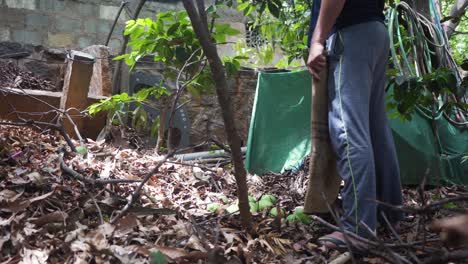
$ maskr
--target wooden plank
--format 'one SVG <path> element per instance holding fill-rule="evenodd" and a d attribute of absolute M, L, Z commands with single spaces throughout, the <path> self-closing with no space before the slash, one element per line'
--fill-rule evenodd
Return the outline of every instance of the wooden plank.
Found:
<path fill-rule="evenodd" d="M 5 87 L 3 88 L 6 92 L 11 93 L 20 94 L 18 95 L 26 94 L 38 97 L 42 96 L 53 97 L 61 98 L 62 96 L 62 92 L 54 92 L 38 90 L 25 89 L 21 89 Z"/>
<path fill-rule="evenodd" d="M 60 109 L 64 110 L 75 109 L 71 114 L 74 112 L 86 109 L 88 101 L 87 98 L 91 78 L 93 70 L 94 58 L 90 55 L 82 52 L 72 51 L 68 60 L 67 70 L 66 70 L 63 89 L 63 94 L 60 105 Z M 64 126 L 67 133 L 75 138 L 77 137 L 72 123 L 65 118 L 64 119 Z M 80 132 L 84 129 L 84 117 L 74 116 L 72 118 L 73 122 L 77 127 Z"/>

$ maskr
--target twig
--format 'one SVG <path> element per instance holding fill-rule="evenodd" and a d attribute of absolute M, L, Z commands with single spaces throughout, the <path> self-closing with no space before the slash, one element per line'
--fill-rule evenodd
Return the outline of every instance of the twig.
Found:
<path fill-rule="evenodd" d="M 216 171 L 212 169 L 207 167 L 207 166 L 200 165 L 188 163 L 187 162 L 173 161 L 167 161 L 167 163 L 182 165 L 192 167 L 196 167 L 212 172 L 216 173 Z"/>
<path fill-rule="evenodd" d="M 384 221 L 391 232 L 396 238 L 398 242 L 400 245 L 404 243 L 403 242 L 401 238 L 393 227 L 390 223 L 388 219 L 384 213 L 382 212 L 381 211 L 381 215 L 384 220 Z M 411 251 L 408 252 L 410 256 L 415 262 L 416 263 L 421 263 L 420 261 L 415 254 Z"/>
<path fill-rule="evenodd" d="M 361 221 L 361 225 L 365 227 L 368 231 L 368 232 L 377 243 L 379 243 L 380 247 L 384 249 L 390 256 L 394 262 L 399 264 L 403 262 L 411 264 L 412 263 L 405 258 L 399 255 L 393 251 L 393 250 L 386 246 L 386 244 L 380 239 L 377 236 L 366 224 Z"/>
<path fill-rule="evenodd" d="M 418 245 L 424 245 L 425 242 L 440 242 L 440 239 L 429 239 L 425 241 L 416 241 L 411 243 L 401 244 L 388 243 L 385 245 L 391 248 L 401 248 L 408 247 L 412 248 L 421 249 L 420 247 L 415 247 Z M 352 238 L 358 241 L 369 245 L 374 247 L 378 247 L 380 245 L 379 244 L 375 242 L 365 238 L 359 236 L 349 231 L 345 231 L 345 233 Z M 315 220 L 326 226 L 326 227 L 331 229 L 335 231 L 342 231 L 339 227 L 332 224 L 331 224 L 320 217 L 315 215 L 311 215 L 310 217 L 314 220 Z"/>
<path fill-rule="evenodd" d="M 440 210 L 439 206 L 440 207 L 451 202 L 468 201 L 468 194 L 464 194 L 456 197 L 447 198 L 439 200 L 439 201 L 416 207 L 406 206 L 396 206 L 385 202 L 379 201 L 374 201 L 376 202 L 387 207 L 409 213 L 425 213 L 425 214 Z"/>
<path fill-rule="evenodd" d="M 339 227 L 339 229 L 343 234 L 344 239 L 346 244 L 346 246 L 350 254 L 350 257 L 353 264 L 355 264 L 357 263 L 355 258 L 354 255 L 352 248 L 353 247 L 344 227 L 338 216 L 336 215 L 328 201 L 326 195 L 325 197 L 325 193 L 322 192 L 323 200 L 328 202 L 327 203 L 326 204 L 330 213 Z"/>
<path fill-rule="evenodd" d="M 59 154 L 59 160 L 61 168 L 63 171 L 76 179 L 92 184 L 107 184 L 128 183 L 138 183 L 142 182 L 141 180 L 121 179 L 109 179 L 105 180 L 101 179 L 93 179 L 87 178 L 72 169 L 65 164 L 63 157 L 63 152 Z"/>
<path fill-rule="evenodd" d="M 225 217 L 227 217 L 239 212 L 239 210 L 235 210 L 237 211 L 234 211 L 230 213 L 225 214 L 212 218 L 199 222 L 200 223 L 195 223 L 196 225 L 200 225 L 204 224 L 208 222 L 215 221 L 215 220 L 217 221 Z"/>
<path fill-rule="evenodd" d="M 93 202 L 97 209 L 98 213 L 100 217 L 101 224 L 105 224 L 103 223 L 105 222 L 103 217 L 102 212 L 93 195 L 90 195 L 91 198 Z"/>
<path fill-rule="evenodd" d="M 159 169 L 170 157 L 174 155 L 175 151 L 171 150 L 154 168 L 150 171 L 140 183 L 136 190 L 133 193 L 130 198 L 130 199 L 123 209 L 109 222 L 113 224 L 128 212 L 134 202 L 139 198 L 141 190 L 146 183 Z"/>
<path fill-rule="evenodd" d="M 112 80 L 113 87 L 112 94 L 115 94 L 120 92 L 121 75 L 123 74 L 121 72 L 123 60 L 118 60 L 116 63 Z M 136 20 L 137 20 L 140 13 L 146 1 L 147 0 L 140 0 L 137 5 L 132 15 L 131 19 Z M 118 55 L 119 56 L 125 53 L 127 48 L 127 45 L 131 36 L 127 35 L 124 38 L 123 43 L 119 52 Z"/>
<path fill-rule="evenodd" d="M 427 260 L 422 263 L 427 264 L 446 263 L 455 261 L 459 261 L 468 259 L 468 250 L 456 250 L 458 251 L 446 252 L 443 254 L 433 254 L 430 258 L 426 259 Z"/>
<path fill-rule="evenodd" d="M 105 46 L 108 46 L 113 32 L 114 32 L 115 27 L 121 14 L 121 13 L 126 5 L 130 2 L 126 1 L 122 1 L 118 11 L 116 15 L 113 23 L 107 37 L 105 42 Z"/>
<path fill-rule="evenodd" d="M 190 216 L 190 221 L 192 230 L 201 243 L 204 249 L 207 251 L 211 248 L 210 247 L 208 243 L 208 239 L 206 237 L 203 233 L 204 232 L 200 232 L 199 225 L 197 225 L 193 216 L 191 214 Z M 216 244 L 215 245 L 216 247 Z"/>
<path fill-rule="evenodd" d="M 173 161 L 167 161 L 167 163 L 178 164 L 186 166 L 195 167 L 203 169 L 211 172 L 216 173 L 216 171 L 205 166 L 201 165 L 192 164 L 183 162 Z M 211 182 L 214 186 L 217 191 L 217 192 L 222 193 L 222 191 L 218 184 L 212 176 L 211 174 L 210 177 Z"/>
<path fill-rule="evenodd" d="M 343 233 L 360 242 L 374 246 L 378 246 L 378 244 L 374 242 L 367 239 L 361 237 L 353 233 L 346 230 L 343 230 Z M 342 231 L 342 229 L 337 226 L 331 224 L 320 217 L 315 215 L 311 215 L 311 217 L 312 219 L 317 221 L 329 228 L 335 231 Z"/>
<path fill-rule="evenodd" d="M 231 153 L 230 149 L 226 146 L 214 138 L 211 138 L 211 141 L 216 145 L 222 149 L 227 153 Z"/>
<path fill-rule="evenodd" d="M 177 104 L 179 100 L 181 95 L 189 83 L 196 78 L 199 74 L 194 75 L 191 80 L 182 85 L 180 85 L 180 79 L 184 71 L 188 66 L 190 61 L 196 54 L 202 50 L 201 47 L 200 47 L 193 52 L 185 62 L 181 69 L 180 69 L 176 79 L 176 88 L 177 90 L 172 102 L 170 113 L 168 121 L 168 127 L 167 146 L 170 151 L 172 148 L 172 125 L 175 113 L 177 110 Z M 200 74 L 203 70 L 205 66 L 203 66 L 200 72 Z"/>
<path fill-rule="evenodd" d="M 83 139 L 80 132 L 79 131 L 79 130 L 75 123 L 67 112 L 65 112 L 64 115 L 73 127 L 74 129 L 74 131 L 79 140 L 81 144 L 84 144 L 85 141 Z"/>
<path fill-rule="evenodd" d="M 0 122 L 0 125 L 22 126 L 35 126 L 35 125 L 47 127 L 57 131 L 60 133 L 67 143 L 67 144 L 71 149 L 72 151 L 76 152 L 76 149 L 73 143 L 68 135 L 65 131 L 62 125 L 57 125 L 49 123 L 32 120 L 25 120 L 27 121 L 19 122 Z"/>

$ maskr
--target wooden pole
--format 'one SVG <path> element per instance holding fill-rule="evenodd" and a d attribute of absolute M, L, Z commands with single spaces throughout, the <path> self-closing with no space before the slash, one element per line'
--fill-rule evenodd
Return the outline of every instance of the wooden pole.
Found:
<path fill-rule="evenodd" d="M 309 177 L 308 188 L 305 199 L 304 213 L 322 213 L 328 211 L 328 204 L 332 204 L 335 200 L 338 194 L 339 188 L 341 183 L 341 179 L 338 175 L 335 155 L 331 145 L 328 124 L 328 66 L 320 73 L 320 80 L 313 79 L 312 84 L 311 141 L 311 148 L 309 170 Z"/>

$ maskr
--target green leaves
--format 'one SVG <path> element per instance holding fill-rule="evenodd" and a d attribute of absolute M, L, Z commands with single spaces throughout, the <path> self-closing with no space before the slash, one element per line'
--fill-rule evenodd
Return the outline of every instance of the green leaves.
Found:
<path fill-rule="evenodd" d="M 181 48 L 187 50 L 186 53 L 190 54 L 199 47 L 198 41 L 193 31 L 190 21 L 186 12 L 182 11 L 176 12 L 172 10 L 167 12 L 162 12 L 156 15 L 156 21 L 148 18 L 127 21 L 124 34 L 130 37 L 129 45 L 131 52 L 115 58 L 116 60 L 125 59 L 126 64 L 133 68 L 136 62 L 140 59 L 149 55 L 153 56 L 155 61 L 165 62 L 176 67 L 181 67 L 185 61 L 179 61 L 174 58 L 176 52 L 176 48 Z"/>
<path fill-rule="evenodd" d="M 451 70 L 444 68 L 440 68 L 430 73 L 426 74 L 421 77 L 412 76 L 408 77 L 399 75 L 399 71 L 394 69 L 387 71 L 387 76 L 389 80 L 388 88 L 393 89 L 393 97 L 391 100 L 387 100 L 387 110 L 396 109 L 403 119 L 410 120 L 412 112 L 419 106 L 427 107 L 428 108 L 437 107 L 438 113 L 442 111 L 449 111 L 455 107 L 466 109 L 463 105 L 449 102 L 439 106 L 434 97 L 450 95 L 455 95 L 458 93 L 457 88 L 457 81 L 455 75 Z"/>
<path fill-rule="evenodd" d="M 212 37 L 217 41 L 215 42 L 221 43 L 226 42 L 226 37 L 229 36 L 234 36 L 240 33 L 241 32 L 233 28 L 228 24 L 219 24 L 215 23 L 214 26 L 214 31 L 212 35 Z"/>
<path fill-rule="evenodd" d="M 101 100 L 100 102 L 91 105 L 86 109 L 91 116 L 103 111 L 108 111 L 108 118 L 111 123 L 115 125 L 122 124 L 121 119 L 122 116 L 129 116 L 132 123 L 132 127 L 140 131 L 146 130 L 149 131 L 150 137 L 155 138 L 158 136 L 159 120 L 159 116 L 153 120 L 149 120 L 148 115 L 143 106 L 150 99 L 158 99 L 165 96 L 169 96 L 170 94 L 169 90 L 161 82 L 155 86 L 141 89 L 136 93 L 130 96 L 126 93 L 116 94 L 109 98 Z"/>
<path fill-rule="evenodd" d="M 167 261 L 165 256 L 161 251 L 157 250 L 150 253 L 150 264 L 167 264 Z"/>
<path fill-rule="evenodd" d="M 303 213 L 303 208 L 297 208 L 294 212 L 294 213 L 288 216 L 286 220 L 289 222 L 291 222 L 295 223 L 300 222 L 304 224 L 310 224 L 311 222 L 311 220 L 309 216 Z"/>
<path fill-rule="evenodd" d="M 274 196 L 270 195 L 263 195 L 259 201 L 258 204 L 259 210 L 261 210 L 266 209 L 275 205 L 277 200 Z"/>
<path fill-rule="evenodd" d="M 88 152 L 86 147 L 84 146 L 80 146 L 76 147 L 76 149 L 77 153 L 83 155 L 87 154 L 87 152 Z"/>
<path fill-rule="evenodd" d="M 282 1 L 280 0 L 238 0 L 238 10 L 243 12 L 245 16 L 249 16 L 251 21 L 249 30 L 254 37 L 253 44 L 255 48 L 248 51 L 250 57 L 254 67 L 264 67 L 269 65 L 273 60 L 273 56 L 279 47 L 284 57 L 276 66 L 282 68 L 295 67 L 291 64 L 297 64 L 297 60 L 302 60 L 302 65 L 308 54 L 307 42 L 308 36 L 310 14 L 309 1 L 305 0 Z M 261 43 L 255 43 L 256 39 L 260 39 Z"/>
<path fill-rule="evenodd" d="M 241 56 L 236 56 L 232 57 L 226 56 L 222 58 L 224 59 L 223 60 L 226 72 L 228 77 L 230 77 L 236 74 L 241 67 L 241 61 L 249 59 L 247 58 L 249 57 Z"/>
<path fill-rule="evenodd" d="M 279 0 L 270 0 L 268 1 L 267 2 L 268 10 L 274 17 L 279 18 L 280 14 L 281 5 L 281 1 Z"/>
<path fill-rule="evenodd" d="M 213 213 L 220 208 L 220 204 L 216 203 L 211 203 L 213 204 L 208 204 L 207 206 L 207 210 Z"/>
<path fill-rule="evenodd" d="M 286 216 L 286 212 L 277 205 L 277 198 L 272 195 L 266 194 L 261 196 L 258 200 L 251 196 L 248 197 L 248 200 L 251 212 L 253 213 L 266 212 L 269 216 L 274 217 L 278 217 L 278 208 L 280 213 L 280 217 L 283 218 Z M 308 215 L 303 212 L 303 208 L 297 208 L 296 210 L 286 217 L 286 221 L 293 223 L 311 224 L 311 219 Z M 238 201 L 235 201 L 224 210 L 229 213 L 235 213 L 239 211 Z M 212 203 L 207 205 L 207 210 L 214 213 L 215 212 L 222 207 L 219 203 Z M 224 204 L 229 201 L 223 200 Z"/>
<path fill-rule="evenodd" d="M 243 15 L 246 16 L 248 16 L 255 10 L 255 6 L 251 3 L 247 1 L 238 5 L 237 9 L 240 11 L 243 11 Z"/>
<path fill-rule="evenodd" d="M 277 200 L 274 196 L 270 195 L 263 195 L 258 201 L 254 198 L 251 196 L 248 197 L 249 201 L 250 210 L 252 213 L 256 213 L 268 209 L 276 204 Z M 227 213 L 233 213 L 239 211 L 238 202 L 237 200 L 236 202 L 226 208 Z M 209 210 L 213 208 L 214 204 L 208 206 L 210 207 L 206 209 Z"/>
<path fill-rule="evenodd" d="M 274 217 L 278 216 L 278 209 L 276 207 L 272 207 L 274 208 L 271 208 L 270 212 L 270 216 Z M 280 209 L 280 213 L 282 217 L 285 215 L 285 211 L 282 209 Z"/>

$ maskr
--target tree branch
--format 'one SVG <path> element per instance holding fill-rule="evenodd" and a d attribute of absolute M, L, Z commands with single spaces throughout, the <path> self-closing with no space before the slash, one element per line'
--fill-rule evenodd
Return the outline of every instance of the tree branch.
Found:
<path fill-rule="evenodd" d="M 468 0 L 456 0 L 454 4 L 453 4 L 449 14 L 450 19 L 442 23 L 442 25 L 446 34 L 448 39 L 456 32 L 456 29 L 459 24 L 462 17 L 463 17 L 467 10 L 468 6 Z"/>
<path fill-rule="evenodd" d="M 252 227 L 250 208 L 248 200 L 248 191 L 246 177 L 246 173 L 243 162 L 243 158 L 241 150 L 241 142 L 235 124 L 230 99 L 228 95 L 228 85 L 225 70 L 217 51 L 216 47 L 212 41 L 206 25 L 208 21 L 202 21 L 203 15 L 198 14 L 194 4 L 192 0 L 182 0 L 183 4 L 189 16 L 195 33 L 209 62 L 211 72 L 215 85 L 218 101 L 221 108 L 226 133 L 232 154 L 232 158 L 234 166 L 234 175 L 236 179 L 238 199 L 242 226 L 249 232 Z"/>
<path fill-rule="evenodd" d="M 63 156 L 63 152 L 59 154 L 59 160 L 61 169 L 67 174 L 78 180 L 89 183 L 94 185 L 97 184 L 107 184 L 128 183 L 138 183 L 143 182 L 140 180 L 120 179 L 109 179 L 105 180 L 101 179 L 93 179 L 85 177 L 79 173 L 68 167 L 64 161 Z"/>
<path fill-rule="evenodd" d="M 130 198 L 130 199 L 123 209 L 109 222 L 113 224 L 125 215 L 131 208 L 131 207 L 136 200 L 140 197 L 140 192 L 146 183 L 154 174 L 158 172 L 160 167 L 171 157 L 174 155 L 175 151 L 171 150 L 151 171 L 147 173 L 145 177 L 140 183 L 136 190 L 133 193 Z"/>

